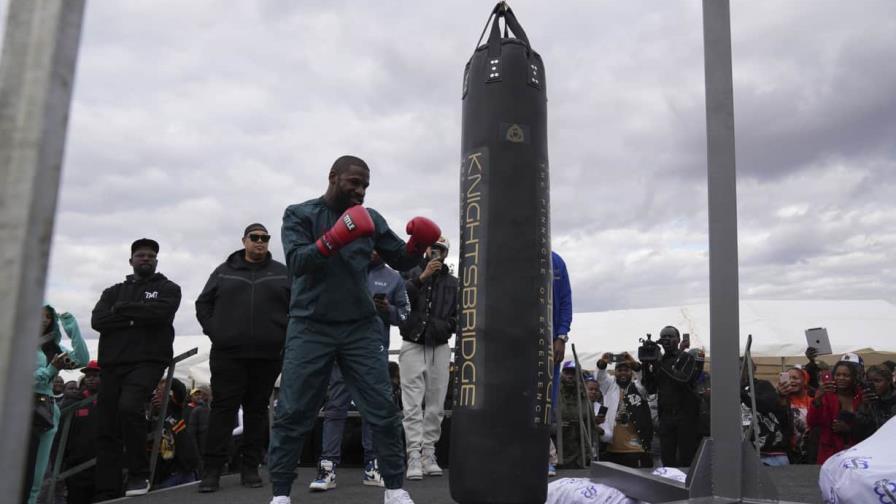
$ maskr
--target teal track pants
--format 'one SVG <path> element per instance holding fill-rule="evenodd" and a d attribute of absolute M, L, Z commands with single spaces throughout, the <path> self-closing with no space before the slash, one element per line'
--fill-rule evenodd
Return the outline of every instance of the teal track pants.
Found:
<path fill-rule="evenodd" d="M 405 456 L 401 439 L 402 426 L 399 409 L 392 401 L 391 385 L 387 367 L 382 365 L 381 348 L 381 320 L 375 316 L 368 319 L 344 323 L 326 323 L 298 318 L 289 318 L 280 387 L 271 434 L 269 453 L 269 467 L 274 495 L 288 495 L 296 474 L 296 468 L 306 435 L 311 431 L 319 411 L 323 404 L 330 379 L 333 362 L 338 362 L 348 389 L 362 416 L 370 424 L 378 456 L 378 465 L 387 489 L 402 488 L 405 467 Z"/>
<path fill-rule="evenodd" d="M 60 416 L 60 410 L 56 404 L 53 405 L 54 424 L 53 428 L 39 435 L 40 439 L 34 471 L 34 478 L 32 486 L 28 495 L 28 504 L 35 504 L 43 483 L 44 477 L 48 467 L 53 441 L 59 426 Z"/>

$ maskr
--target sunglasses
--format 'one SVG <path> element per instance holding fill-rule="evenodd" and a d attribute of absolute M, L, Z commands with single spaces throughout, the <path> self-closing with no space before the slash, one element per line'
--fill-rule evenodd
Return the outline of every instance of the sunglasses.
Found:
<path fill-rule="evenodd" d="M 267 243 L 270 241 L 271 237 L 270 235 L 263 234 L 249 234 L 248 237 L 252 242 L 256 242 L 261 241 L 265 243 Z"/>

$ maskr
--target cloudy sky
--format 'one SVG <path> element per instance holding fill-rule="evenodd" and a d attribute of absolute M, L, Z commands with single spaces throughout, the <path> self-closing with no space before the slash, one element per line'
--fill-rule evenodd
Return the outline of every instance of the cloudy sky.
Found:
<path fill-rule="evenodd" d="M 102 289 L 128 274 L 129 242 L 140 236 L 154 237 L 161 243 L 160 270 L 182 286 L 184 297 L 176 322 L 178 334 L 199 334 L 192 304 L 211 270 L 238 246 L 243 227 L 252 220 L 267 223 L 276 236 L 284 206 L 321 195 L 329 166 L 340 154 L 353 153 L 369 161 L 373 177 L 366 204 L 381 211 L 401 236 L 405 221 L 415 215 L 431 215 L 457 244 L 461 73 L 493 4 L 480 1 L 424 2 L 95 0 L 88 3 L 51 259 L 47 299 L 76 314 L 87 331 L 89 314 Z M 545 62 L 549 96 L 549 134 L 554 248 L 568 260 L 576 312 L 675 305 L 708 298 L 706 159 L 702 31 L 700 2 L 553 2 L 518 0 L 510 3 Z M 754 299 L 881 299 L 896 300 L 896 2 L 776 1 L 732 2 L 741 296 Z M 271 249 L 282 259 L 279 242 Z"/>

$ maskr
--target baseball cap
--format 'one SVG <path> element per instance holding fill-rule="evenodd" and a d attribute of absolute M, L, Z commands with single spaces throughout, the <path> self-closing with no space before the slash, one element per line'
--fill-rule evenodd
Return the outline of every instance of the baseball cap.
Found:
<path fill-rule="evenodd" d="M 98 364 L 97 360 L 90 360 L 87 365 L 79 370 L 83 373 L 85 373 L 88 371 L 100 371 L 101 369 L 99 365 Z"/>
<path fill-rule="evenodd" d="M 563 371 L 568 370 L 573 370 L 575 369 L 575 365 L 573 361 L 567 361 L 563 363 L 562 368 Z"/>
<path fill-rule="evenodd" d="M 438 240 L 431 246 L 436 247 L 441 247 L 447 250 L 450 250 L 450 243 L 447 237 L 443 236 L 440 236 Z"/>
<path fill-rule="evenodd" d="M 863 359 L 859 355 L 855 353 L 847 353 L 842 355 L 839 362 L 844 362 L 857 364 L 860 366 L 864 365 Z"/>
<path fill-rule="evenodd" d="M 155 253 L 159 253 L 159 244 L 154 240 L 147 238 L 140 238 L 132 243 L 131 248 L 131 252 L 132 256 L 137 250 L 147 248 L 154 251 Z"/>

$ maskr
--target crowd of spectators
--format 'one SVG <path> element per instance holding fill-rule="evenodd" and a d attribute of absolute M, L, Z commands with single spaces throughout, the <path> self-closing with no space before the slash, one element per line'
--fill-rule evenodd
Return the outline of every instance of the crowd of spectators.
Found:
<path fill-rule="evenodd" d="M 652 354 L 650 341 L 639 350 L 645 358 L 642 363 L 629 354 L 603 354 L 593 370 L 580 369 L 580 377 L 587 391 L 586 408 L 596 426 L 591 452 L 593 459 L 612 462 L 635 468 L 659 466 L 685 467 L 690 465 L 702 438 L 709 435 L 711 388 L 711 377 L 704 367 L 703 351 L 690 349 L 674 327 L 663 328 Z M 894 391 L 894 362 L 890 361 L 866 368 L 861 357 L 854 353 L 843 354 L 830 369 L 819 358 L 816 350 L 810 347 L 806 352 L 807 362 L 781 371 L 776 383 L 755 377 L 756 364 L 741 359 L 741 405 L 744 436 L 753 441 L 763 465 L 823 464 L 830 456 L 867 438 L 896 414 L 896 395 Z M 582 422 L 578 422 L 574 388 L 573 395 L 562 394 L 564 464 L 568 467 L 584 467 L 578 455 Z M 573 363 L 568 362 L 563 369 L 575 370 Z M 615 363 L 612 377 L 609 373 L 611 363 Z M 575 383 L 574 374 L 568 383 Z"/>
<path fill-rule="evenodd" d="M 290 311 L 319 309 L 298 298 L 287 267 L 273 259 L 267 247 L 271 237 L 264 224 L 252 223 L 243 230 L 242 246 L 212 272 L 195 305 L 197 319 L 210 340 L 211 386 L 199 386 L 190 391 L 181 380 L 163 378 L 173 359 L 174 316 L 182 301 L 180 287 L 157 271 L 159 243 L 145 237 L 132 243 L 129 262 L 134 271 L 123 281 L 104 290 L 93 311 L 91 325 L 100 335 L 97 359 L 92 361 L 74 317 L 45 305 L 35 363 L 33 411 L 22 502 L 80 503 L 94 502 L 197 481 L 199 492 L 217 492 L 222 474 L 238 473 L 243 487 L 261 487 L 260 465 L 290 458 L 276 453 L 278 424 L 280 441 L 298 442 L 313 424 L 302 403 L 277 408 L 300 425 L 270 423 L 270 403 L 277 404 L 275 383 L 283 365 L 297 366 L 320 392 L 299 399 L 321 410 L 323 441 L 311 490 L 334 489 L 348 410 L 356 406 L 362 412 L 363 484 L 386 487 L 387 497 L 402 494 L 395 502 L 407 502 L 395 476 L 397 442 L 405 450 L 404 475 L 411 480 L 443 475 L 436 453 L 456 377 L 448 341 L 457 330 L 458 280 L 445 261 L 450 249 L 446 237 L 434 237 L 411 256 L 393 234 L 376 230 L 382 217 L 351 206 L 339 220 L 350 234 L 365 216 L 371 233 L 381 232 L 393 249 L 351 256 L 367 283 L 365 305 L 371 317 L 348 329 L 360 339 L 341 349 L 327 347 L 344 334 L 330 334 L 317 341 L 322 358 L 284 353 L 287 334 L 300 317 L 287 316 Z M 555 412 L 548 475 L 554 475 L 554 465 L 582 467 L 597 459 L 636 468 L 689 466 L 710 426 L 711 379 L 702 349 L 690 349 L 690 339 L 671 326 L 663 327 L 656 342 L 647 337 L 636 355 L 604 353 L 589 371 L 572 361 L 563 363 L 572 313 L 569 279 L 561 258 L 553 253 L 555 305 L 552 348 L 556 377 L 551 399 Z M 816 464 L 870 436 L 896 413 L 892 361 L 866 369 L 858 354 L 845 354 L 829 370 L 810 347 L 806 364 L 781 371 L 776 383 L 755 378 L 753 361 L 742 361 L 740 394 L 744 432 L 766 465 Z M 396 327 L 403 340 L 397 363 L 388 361 L 389 327 Z M 314 245 L 323 258 L 345 245 L 337 233 Z M 310 343 L 322 328 L 309 318 L 297 329 Z M 49 468 L 57 466 L 70 474 L 53 485 L 45 483 Z M 81 380 L 65 383 L 58 373 L 64 369 L 81 371 Z M 353 308 L 325 296 L 320 300 L 345 311 Z M 275 501 L 285 502 L 282 488 L 272 479 Z M 398 259 L 408 271 L 402 276 L 388 266 Z M 419 220 L 431 235 L 438 227 Z"/>

